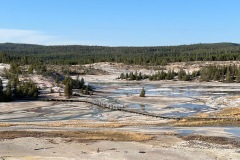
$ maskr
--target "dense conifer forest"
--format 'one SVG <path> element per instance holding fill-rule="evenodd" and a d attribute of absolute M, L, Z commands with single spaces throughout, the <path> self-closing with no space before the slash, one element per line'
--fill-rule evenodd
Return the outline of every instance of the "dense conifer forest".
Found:
<path fill-rule="evenodd" d="M 35 64 L 39 63 L 50 64 L 67 64 L 71 65 L 78 64 L 83 64 L 99 62 L 116 62 L 128 64 L 143 65 L 164 65 L 171 62 L 196 61 L 217 61 L 240 60 L 240 44 L 230 43 L 197 44 L 189 45 L 172 46 L 140 47 L 115 47 L 93 46 L 70 45 L 66 46 L 48 46 L 25 44 L 4 43 L 0 45 L 0 62 L 7 63 L 13 62 L 21 64 Z"/>
<path fill-rule="evenodd" d="M 124 79 L 130 81 L 136 80 L 137 81 L 141 80 L 148 79 L 151 81 L 165 80 L 169 80 L 190 81 L 198 79 L 196 80 L 207 82 L 211 81 L 215 81 L 227 83 L 232 83 L 237 82 L 235 83 L 240 83 L 240 67 L 235 66 L 237 65 L 223 66 L 210 65 L 208 66 L 203 67 L 198 71 L 194 71 L 191 73 L 184 71 L 186 70 L 180 69 L 177 73 L 172 70 L 167 71 L 162 70 L 150 75 L 142 74 L 143 73 L 139 72 L 132 73 L 134 72 L 126 73 L 121 73 L 119 77 L 117 78 L 121 79 Z"/>

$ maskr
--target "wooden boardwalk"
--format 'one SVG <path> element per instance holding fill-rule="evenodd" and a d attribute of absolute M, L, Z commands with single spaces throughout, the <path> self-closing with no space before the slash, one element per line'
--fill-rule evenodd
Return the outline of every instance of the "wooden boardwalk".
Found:
<path fill-rule="evenodd" d="M 109 102 L 105 102 L 100 99 L 82 98 L 84 99 L 37 99 L 40 101 L 48 101 L 67 102 L 82 102 L 87 103 L 115 111 L 120 111 L 142 115 L 152 117 L 163 119 L 168 119 L 181 120 L 185 119 L 192 120 L 204 120 L 202 121 L 211 120 L 225 120 L 236 121 L 240 121 L 240 119 L 238 118 L 214 117 L 170 117 L 161 115 L 154 113 L 146 112 L 139 110 L 135 109 L 131 109 L 131 108 L 122 104 L 120 104 Z"/>
<path fill-rule="evenodd" d="M 108 102 L 101 101 L 98 99 L 91 99 L 87 98 L 85 99 L 39 99 L 37 100 L 44 101 L 49 101 L 66 102 L 82 102 L 87 103 L 98 106 L 104 108 L 109 109 L 115 111 L 121 111 L 131 113 L 133 113 L 146 116 L 158 118 L 165 119 L 175 119 L 179 120 L 182 118 L 176 117 L 170 117 L 159 115 L 152 113 L 148 112 L 144 112 L 140 110 L 135 109 L 131 109 L 131 108 L 122 104 L 116 104 Z"/>

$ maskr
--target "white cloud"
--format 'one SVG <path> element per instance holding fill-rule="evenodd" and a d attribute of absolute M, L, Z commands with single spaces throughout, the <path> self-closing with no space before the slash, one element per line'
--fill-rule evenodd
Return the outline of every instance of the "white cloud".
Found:
<path fill-rule="evenodd" d="M 7 42 L 18 43 L 23 43 L 38 44 L 42 44 L 49 45 L 47 44 L 55 39 L 57 39 L 57 37 L 51 36 L 50 36 L 42 32 L 32 30 L 28 30 L 10 29 L 0 29 L 0 42 L 3 43 Z"/>
<path fill-rule="evenodd" d="M 11 29 L 1 29 L 0 27 L 0 43 L 4 43 L 8 42 L 15 43 L 23 43 L 32 44 L 51 45 L 104 45 L 104 43 L 100 43 L 96 41 L 86 40 L 69 40 L 69 39 L 65 37 L 55 36 L 49 35 L 43 32 L 33 30 L 29 30 Z"/>

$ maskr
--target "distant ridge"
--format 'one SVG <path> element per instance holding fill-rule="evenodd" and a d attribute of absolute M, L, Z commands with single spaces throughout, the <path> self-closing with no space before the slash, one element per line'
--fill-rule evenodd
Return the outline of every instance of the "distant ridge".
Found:
<path fill-rule="evenodd" d="M 156 46 L 106 46 L 90 45 L 44 45 L 36 44 L 20 43 L 15 43 L 8 42 L 4 43 L 0 43 L 0 46 L 1 48 L 4 47 L 34 47 L 32 46 L 36 47 L 43 46 L 47 47 L 62 46 L 78 46 L 93 47 L 97 47 L 95 46 L 102 47 L 110 47 L 114 48 L 123 47 L 129 48 L 148 47 L 171 47 L 188 46 L 197 46 L 195 45 L 199 46 L 201 45 L 204 46 L 213 45 L 213 46 L 217 45 L 234 46 L 240 46 L 240 44 L 236 43 L 227 42 L 211 43 L 204 43 L 188 44 L 172 45 L 166 45 L 160 46 L 162 45 Z"/>
<path fill-rule="evenodd" d="M 49 64 L 82 64 L 100 62 L 115 62 L 128 64 L 145 65 L 162 65 L 171 62 L 196 61 L 219 61 L 236 60 L 240 60 L 240 44 L 234 43 L 227 43 L 203 43 L 186 45 L 172 46 L 157 46 L 129 47 L 121 47 L 99 46 L 73 45 L 64 45 L 48 46 L 33 44 L 4 43 L 0 43 L 0 50 L 5 58 L 6 62 L 14 60 L 15 61 L 21 61 L 21 63 L 40 63 L 38 62 Z"/>

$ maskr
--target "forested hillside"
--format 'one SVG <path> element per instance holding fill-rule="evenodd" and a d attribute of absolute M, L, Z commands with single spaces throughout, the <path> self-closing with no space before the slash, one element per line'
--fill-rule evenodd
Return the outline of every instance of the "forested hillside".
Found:
<path fill-rule="evenodd" d="M 163 65 L 170 62 L 195 61 L 219 61 L 236 60 L 240 60 L 240 45 L 232 43 L 199 44 L 188 45 L 174 46 L 138 47 L 115 47 L 93 46 L 70 45 L 66 46 L 46 46 L 38 45 L 22 44 L 4 43 L 0 45 L 0 62 L 8 63 L 14 61 L 17 63 L 26 64 L 34 64 L 38 63 L 53 64 L 83 64 L 99 62 L 118 62 L 127 64 L 148 65 Z"/>

